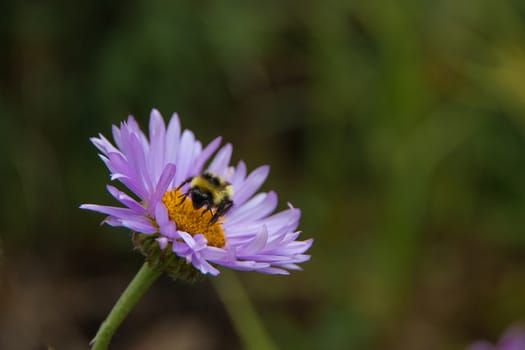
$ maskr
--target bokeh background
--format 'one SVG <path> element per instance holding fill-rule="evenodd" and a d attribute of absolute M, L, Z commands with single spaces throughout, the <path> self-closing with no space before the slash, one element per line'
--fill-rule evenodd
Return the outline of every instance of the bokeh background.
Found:
<path fill-rule="evenodd" d="M 113 338 L 112 349 L 240 349 L 250 346 L 251 332 L 240 334 L 227 309 L 237 316 L 238 324 L 262 326 L 267 343 L 279 349 L 462 349 L 478 338 L 495 341 L 506 327 L 525 318 L 525 3 L 519 0 L 439 1 L 177 1 L 0 1 L 0 233 L 1 237 L 0 294 L 0 349 L 81 349 L 85 346 L 112 305 L 142 263 L 142 256 L 133 251 L 127 230 L 98 226 L 103 216 L 77 209 L 81 203 L 113 202 L 104 189 L 109 177 L 88 138 L 101 132 L 109 136 L 111 127 L 131 113 L 146 127 L 150 109 L 156 106 L 166 119 L 175 111 L 205 144 L 219 134 L 234 145 L 234 161 L 245 159 L 250 170 L 264 163 L 273 167 L 264 189 L 276 189 L 283 209 L 288 201 L 301 208 L 304 238 L 314 237 L 311 262 L 303 264 L 304 270 L 285 277 L 247 273 L 225 274 L 217 285 L 209 281 L 190 286 L 163 278 L 154 285 Z"/>

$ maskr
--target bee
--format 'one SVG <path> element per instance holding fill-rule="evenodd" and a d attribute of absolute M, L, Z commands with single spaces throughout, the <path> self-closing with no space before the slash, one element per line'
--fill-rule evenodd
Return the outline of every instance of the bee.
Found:
<path fill-rule="evenodd" d="M 233 205 L 232 197 L 233 195 L 233 190 L 231 184 L 218 176 L 208 172 L 202 174 L 185 180 L 176 188 L 179 189 L 186 184 L 190 182 L 190 187 L 185 193 L 181 195 L 182 199 L 181 204 L 188 196 L 192 199 L 193 208 L 196 210 L 205 206 L 206 210 L 202 214 L 209 212 L 212 214 L 209 224 L 214 224 L 218 219 L 229 211 Z M 212 208 L 215 208 L 215 212 L 213 212 Z"/>

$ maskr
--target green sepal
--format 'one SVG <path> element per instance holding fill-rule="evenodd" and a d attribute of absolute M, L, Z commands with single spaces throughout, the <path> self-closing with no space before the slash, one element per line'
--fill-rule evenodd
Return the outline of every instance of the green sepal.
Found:
<path fill-rule="evenodd" d="M 152 266 L 156 266 L 174 280 L 182 280 L 191 283 L 204 280 L 206 276 L 203 274 L 184 259 L 172 252 L 170 243 L 162 250 L 156 240 L 161 235 L 141 234 L 133 231 L 132 236 L 132 241 L 135 248 L 137 250 L 143 255 L 148 263 Z"/>

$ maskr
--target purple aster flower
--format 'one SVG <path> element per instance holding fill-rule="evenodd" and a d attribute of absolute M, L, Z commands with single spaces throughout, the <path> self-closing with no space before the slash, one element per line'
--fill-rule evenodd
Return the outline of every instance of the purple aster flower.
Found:
<path fill-rule="evenodd" d="M 508 329 L 504 334 L 499 341 L 497 345 L 492 345 L 491 343 L 484 341 L 479 341 L 471 345 L 467 350 L 525 350 L 525 327 L 522 325 L 515 325 Z"/>
<path fill-rule="evenodd" d="M 261 166 L 248 174 L 246 166 L 241 160 L 235 167 L 230 165 L 232 150 L 231 143 L 219 148 L 222 139 L 218 137 L 204 147 L 189 130 L 181 131 L 179 117 L 174 113 L 167 127 L 159 112 L 154 108 L 150 114 L 149 139 L 132 116 L 118 126 L 112 126 L 114 145 L 101 134 L 91 140 L 100 152 L 100 157 L 111 173 L 111 180 L 117 180 L 131 191 L 132 196 L 110 185 L 106 186 L 109 192 L 120 203 L 122 207 L 91 204 L 85 204 L 80 207 L 108 215 L 104 222 L 109 225 L 126 227 L 139 235 L 139 248 L 147 255 L 154 251 L 157 257 L 176 256 L 178 263 L 190 264 L 201 273 L 215 275 L 219 274 L 218 265 L 240 270 L 252 270 L 269 274 L 288 274 L 288 270 L 300 270 L 298 264 L 309 260 L 310 256 L 305 254 L 314 240 L 297 241 L 300 210 L 289 205 L 288 209 L 274 214 L 277 204 L 277 195 L 274 191 L 257 193 L 269 173 L 269 166 Z M 230 184 L 232 205 L 215 223 L 212 218 L 218 208 L 207 208 L 195 209 L 189 190 L 191 182 L 185 184 L 185 180 L 197 177 L 205 171 Z"/>

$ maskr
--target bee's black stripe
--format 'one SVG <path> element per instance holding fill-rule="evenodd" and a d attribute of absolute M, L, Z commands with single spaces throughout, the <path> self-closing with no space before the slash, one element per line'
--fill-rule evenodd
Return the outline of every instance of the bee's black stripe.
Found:
<path fill-rule="evenodd" d="M 218 187 L 222 186 L 222 181 L 217 177 L 209 173 L 206 173 L 202 174 L 202 177 L 212 184 L 214 186 Z"/>

